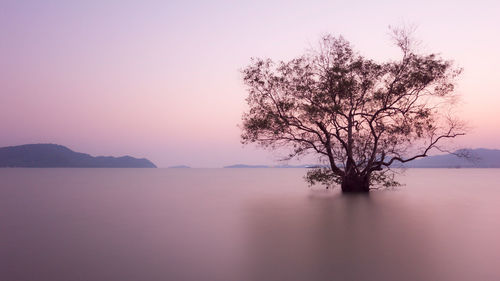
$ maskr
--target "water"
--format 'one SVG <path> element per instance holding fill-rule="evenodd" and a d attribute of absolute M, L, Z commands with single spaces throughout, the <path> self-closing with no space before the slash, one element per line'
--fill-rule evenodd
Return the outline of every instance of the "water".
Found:
<path fill-rule="evenodd" d="M 0 169 L 0 280 L 314 280 L 500 280 L 500 183 L 500 169 L 410 169 L 400 178 L 407 186 L 398 189 L 372 192 L 369 196 L 342 196 L 338 190 L 328 191 L 317 188 L 309 189 L 302 179 L 306 170 L 298 169 Z"/>

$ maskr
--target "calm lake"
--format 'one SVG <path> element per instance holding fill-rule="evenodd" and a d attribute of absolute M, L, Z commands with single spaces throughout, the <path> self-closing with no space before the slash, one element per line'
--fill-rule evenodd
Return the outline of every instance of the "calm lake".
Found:
<path fill-rule="evenodd" d="M 398 178 L 407 185 L 396 189 L 376 191 L 367 196 L 342 196 L 337 189 L 327 191 L 319 187 L 309 188 L 303 180 L 305 169 L 0 169 L 0 281 L 43 280 L 338 280 L 500 280 L 500 169 L 410 169 Z"/>

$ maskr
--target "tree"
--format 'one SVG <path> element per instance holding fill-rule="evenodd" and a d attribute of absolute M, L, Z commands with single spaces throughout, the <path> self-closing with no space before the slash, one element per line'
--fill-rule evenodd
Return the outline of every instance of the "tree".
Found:
<path fill-rule="evenodd" d="M 397 163 L 403 163 L 427 156 L 433 149 L 443 150 L 442 145 L 445 140 L 465 134 L 463 123 L 452 115 L 455 97 L 454 88 L 455 80 L 462 70 L 454 67 L 452 62 L 441 58 L 435 54 L 419 54 L 414 50 L 409 33 L 399 29 L 393 29 L 394 41 L 402 52 L 399 60 L 380 63 L 366 58 L 354 51 L 350 43 L 343 38 L 329 35 L 322 37 L 318 48 L 290 61 L 274 63 L 271 59 L 252 59 L 251 64 L 242 70 L 248 90 L 247 102 L 250 108 L 242 116 L 242 144 L 256 143 L 266 148 L 273 149 L 283 147 L 290 148 L 291 152 L 285 159 L 290 159 L 313 153 L 328 166 L 310 170 L 305 177 L 310 184 L 322 183 L 328 186 L 334 183 L 340 184 L 343 192 L 368 192 L 375 183 L 385 186 L 397 185 L 390 167 Z"/>

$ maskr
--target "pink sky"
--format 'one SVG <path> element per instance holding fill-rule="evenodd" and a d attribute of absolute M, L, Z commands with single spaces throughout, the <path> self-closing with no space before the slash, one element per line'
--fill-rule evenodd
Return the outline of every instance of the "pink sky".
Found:
<path fill-rule="evenodd" d="M 421 48 L 425 51 L 440 53 L 465 69 L 457 87 L 462 96 L 462 115 L 472 128 L 469 135 L 458 140 L 456 146 L 500 148 L 500 132 L 497 118 L 500 104 L 500 5 L 495 1 L 368 1 L 364 3 L 360 1 L 249 1 L 243 4 L 236 1 L 177 2 L 171 1 L 45 1 L 7 1 L 0 3 L 0 146 L 34 143 L 55 143 L 65 145 L 74 150 L 97 155 L 129 155 L 148 158 L 161 167 L 184 164 L 196 167 L 217 167 L 237 163 L 272 164 L 277 155 L 250 146 L 244 147 L 239 142 L 240 131 L 237 126 L 245 106 L 246 93 L 239 70 L 248 64 L 251 57 L 270 57 L 277 60 L 292 58 L 311 46 L 325 33 L 342 34 L 365 56 L 380 60 L 395 57 L 398 51 L 390 43 L 387 26 L 409 23 L 418 25 L 416 36 L 423 42 Z"/>

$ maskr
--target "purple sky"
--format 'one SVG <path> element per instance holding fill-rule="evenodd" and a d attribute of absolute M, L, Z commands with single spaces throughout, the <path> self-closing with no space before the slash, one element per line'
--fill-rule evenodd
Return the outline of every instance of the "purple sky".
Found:
<path fill-rule="evenodd" d="M 97 155 L 130 155 L 148 158 L 161 167 L 182 164 L 198 167 L 218 167 L 235 163 L 272 163 L 277 158 L 276 154 L 240 144 L 238 123 L 245 106 L 246 93 L 239 70 L 248 64 L 251 57 L 268 57 L 285 60 L 301 54 L 316 43 L 320 35 L 327 33 L 342 34 L 365 56 L 380 60 L 394 57 L 398 54 L 388 35 L 388 25 L 414 24 L 418 26 L 416 36 L 422 41 L 421 50 L 440 53 L 446 58 L 454 59 L 464 70 L 457 89 L 462 96 L 461 114 L 472 128 L 469 135 L 458 140 L 456 146 L 500 148 L 500 133 L 497 116 L 500 104 L 500 4 L 496 1 L 372 1 L 357 1 L 250 1 L 243 3 L 232 1 L 17 1 L 3 0 L 0 5 L 0 146 L 34 143 L 55 143 L 65 145 L 74 150 Z"/>

